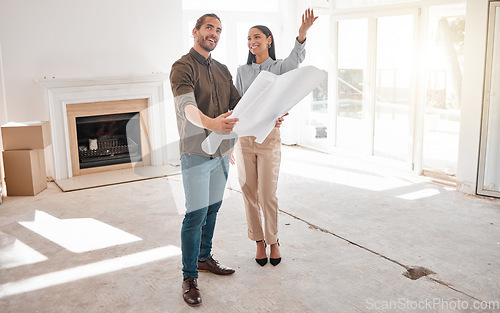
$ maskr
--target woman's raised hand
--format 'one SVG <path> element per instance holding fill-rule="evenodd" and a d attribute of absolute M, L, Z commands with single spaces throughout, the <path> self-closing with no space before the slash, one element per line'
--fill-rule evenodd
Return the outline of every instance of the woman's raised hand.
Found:
<path fill-rule="evenodd" d="M 304 42 L 306 38 L 307 32 L 314 22 L 318 17 L 316 17 L 315 18 L 313 9 L 308 8 L 302 16 L 302 22 L 299 31 L 298 41 L 302 43 Z"/>

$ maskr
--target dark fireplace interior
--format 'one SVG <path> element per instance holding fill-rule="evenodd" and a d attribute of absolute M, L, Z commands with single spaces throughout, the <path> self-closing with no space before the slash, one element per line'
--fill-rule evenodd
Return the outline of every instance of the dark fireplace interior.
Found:
<path fill-rule="evenodd" d="M 80 169 L 126 163 L 142 161 L 140 134 L 140 125 L 139 112 L 135 113 L 128 113 L 82 117 L 77 117 L 76 122 L 79 158 Z"/>

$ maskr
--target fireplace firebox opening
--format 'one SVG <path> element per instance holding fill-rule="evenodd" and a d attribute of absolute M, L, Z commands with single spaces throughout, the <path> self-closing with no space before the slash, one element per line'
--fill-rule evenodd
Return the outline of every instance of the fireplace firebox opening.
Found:
<path fill-rule="evenodd" d="M 141 152 L 141 146 L 140 125 L 139 112 L 134 113 L 111 114 L 94 116 L 76 117 L 76 124 L 78 148 L 79 165 L 80 169 L 134 162 L 142 161 Z"/>

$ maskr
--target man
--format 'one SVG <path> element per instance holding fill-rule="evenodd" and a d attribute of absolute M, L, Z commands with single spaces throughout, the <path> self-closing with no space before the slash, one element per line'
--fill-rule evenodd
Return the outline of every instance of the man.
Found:
<path fill-rule="evenodd" d="M 214 14 L 205 14 L 198 19 L 193 30 L 194 44 L 192 49 L 173 64 L 170 75 L 170 79 L 176 107 L 177 123 L 180 139 L 181 164 L 186 203 L 186 211 L 181 230 L 181 239 L 183 282 L 182 286 L 184 302 L 192 306 L 201 304 L 201 296 L 197 285 L 198 271 L 207 271 L 221 275 L 233 274 L 234 270 L 218 263 L 211 255 L 212 239 L 215 226 L 217 213 L 221 205 L 229 168 L 229 157 L 232 147 L 232 142 L 226 140 L 213 155 L 208 155 L 201 149 L 201 144 L 211 131 L 226 133 L 232 130 L 238 119 L 229 118 L 240 97 L 233 84 L 231 75 L 226 66 L 212 59 L 210 53 L 217 45 L 222 29 L 220 19 Z"/>

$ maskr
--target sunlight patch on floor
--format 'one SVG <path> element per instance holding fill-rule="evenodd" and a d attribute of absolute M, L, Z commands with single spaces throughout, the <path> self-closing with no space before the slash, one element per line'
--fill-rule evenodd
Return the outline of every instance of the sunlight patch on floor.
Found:
<path fill-rule="evenodd" d="M 170 245 L 123 256 L 75 267 L 63 270 L 36 276 L 26 279 L 14 282 L 7 283 L 0 286 L 0 298 L 28 292 L 58 285 L 96 276 L 114 272 L 125 269 L 161 260 L 180 255 L 182 251 L 178 247 Z"/>
<path fill-rule="evenodd" d="M 438 190 L 430 188 L 426 188 L 428 189 L 424 189 L 417 191 L 397 196 L 397 198 L 408 200 L 414 200 L 431 197 L 439 194 L 440 193 Z"/>
<path fill-rule="evenodd" d="M 32 222 L 18 222 L 23 226 L 74 253 L 80 253 L 109 247 L 139 241 L 143 239 L 92 218 L 59 219 L 39 210 L 35 211 L 35 220 Z"/>
<path fill-rule="evenodd" d="M 4 269 L 13 268 L 19 266 L 25 265 L 32 264 L 44 261 L 48 259 L 47 257 L 33 249 L 19 240 L 15 239 L 12 243 L 4 247 L 0 248 L 0 268 Z"/>
<path fill-rule="evenodd" d="M 288 160 L 283 160 L 280 172 L 296 176 L 297 183 L 308 183 L 308 181 L 323 181 L 373 191 L 382 191 L 411 185 L 412 183 L 407 180 L 399 179 L 398 177 L 390 176 L 385 176 L 375 173 L 364 173 L 324 166 L 314 164 L 314 162 L 300 162 Z M 291 182 L 291 178 L 287 178 L 287 182 Z"/>

